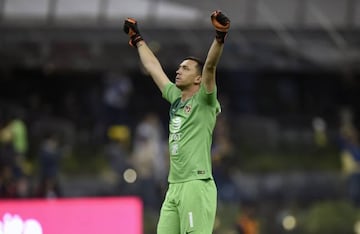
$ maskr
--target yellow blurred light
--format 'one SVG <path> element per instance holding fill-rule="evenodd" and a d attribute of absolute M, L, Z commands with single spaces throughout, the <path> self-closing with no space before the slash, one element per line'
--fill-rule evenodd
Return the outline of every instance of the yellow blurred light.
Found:
<path fill-rule="evenodd" d="M 355 234 L 360 234 L 360 220 L 356 221 L 358 222 L 355 222 L 354 226 L 354 230 Z"/>
<path fill-rule="evenodd" d="M 295 217 L 291 215 L 288 215 L 284 217 L 283 220 L 282 224 L 284 229 L 288 231 L 289 231 L 293 230 L 296 226 L 296 221 Z"/>
<path fill-rule="evenodd" d="M 130 138 L 130 134 L 131 136 L 130 130 L 127 126 L 123 125 L 114 125 L 110 127 L 109 128 L 107 132 L 108 137 L 113 140 L 124 141 L 128 141 Z"/>

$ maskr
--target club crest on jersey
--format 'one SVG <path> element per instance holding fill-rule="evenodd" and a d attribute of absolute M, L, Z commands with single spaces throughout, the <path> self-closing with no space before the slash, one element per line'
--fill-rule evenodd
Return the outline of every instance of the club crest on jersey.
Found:
<path fill-rule="evenodd" d="M 186 105 L 184 108 L 184 112 L 187 114 L 189 114 L 190 113 L 192 108 L 191 105 Z"/>

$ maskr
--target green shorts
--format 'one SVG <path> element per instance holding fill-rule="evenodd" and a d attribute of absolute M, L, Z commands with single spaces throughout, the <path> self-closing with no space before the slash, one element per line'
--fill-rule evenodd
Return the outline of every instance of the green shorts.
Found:
<path fill-rule="evenodd" d="M 157 234 L 185 234 L 189 233 L 194 234 L 211 234 L 214 226 L 217 203 L 217 189 L 215 183 L 211 178 L 207 180 L 195 180 L 182 183 L 170 184 L 160 212 L 160 216 L 157 229 Z"/>

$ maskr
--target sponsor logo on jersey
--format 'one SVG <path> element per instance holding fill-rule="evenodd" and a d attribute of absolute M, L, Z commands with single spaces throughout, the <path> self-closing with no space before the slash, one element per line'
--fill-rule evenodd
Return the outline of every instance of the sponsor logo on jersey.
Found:
<path fill-rule="evenodd" d="M 180 133 L 175 133 L 170 135 L 171 137 L 169 138 L 173 141 L 179 141 L 181 136 L 180 137 Z"/>
<path fill-rule="evenodd" d="M 173 132 L 178 132 L 180 130 L 182 122 L 180 117 L 176 117 L 172 119 L 172 128 Z"/>

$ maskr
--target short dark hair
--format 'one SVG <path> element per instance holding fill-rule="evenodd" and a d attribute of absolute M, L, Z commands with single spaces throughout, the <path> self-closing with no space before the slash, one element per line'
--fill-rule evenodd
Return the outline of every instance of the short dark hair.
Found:
<path fill-rule="evenodd" d="M 199 58 L 194 56 L 187 56 L 189 57 L 185 57 L 184 60 L 191 60 L 196 62 L 197 64 L 197 69 L 200 75 L 202 74 L 203 67 L 204 65 L 203 61 Z"/>

